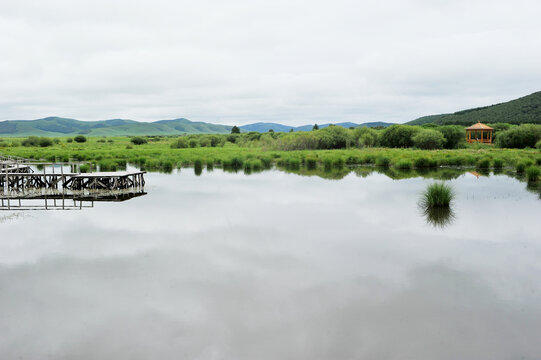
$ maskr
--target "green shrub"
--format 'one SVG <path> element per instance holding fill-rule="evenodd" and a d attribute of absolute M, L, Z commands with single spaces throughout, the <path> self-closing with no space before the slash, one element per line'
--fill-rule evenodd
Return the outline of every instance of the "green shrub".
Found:
<path fill-rule="evenodd" d="M 344 160 L 340 157 L 338 158 L 336 158 L 333 162 L 333 167 L 339 169 L 343 168 L 345 164 Z"/>
<path fill-rule="evenodd" d="M 80 172 L 83 173 L 88 173 L 90 170 L 90 166 L 87 164 L 81 164 L 79 168 Z"/>
<path fill-rule="evenodd" d="M 72 143 L 73 141 L 73 139 L 71 138 L 67 138 L 66 142 L 67 140 L 67 143 Z"/>
<path fill-rule="evenodd" d="M 455 196 L 453 189 L 449 186 L 443 183 L 435 183 L 430 185 L 429 185 L 423 194 L 421 200 L 420 205 L 425 208 L 434 207 L 449 207 L 451 202 Z"/>
<path fill-rule="evenodd" d="M 73 140 L 78 143 L 83 143 L 87 141 L 87 138 L 84 136 L 82 135 L 78 135 L 74 137 Z"/>
<path fill-rule="evenodd" d="M 404 160 L 400 160 L 396 163 L 395 167 L 400 168 L 398 169 L 408 170 L 412 168 L 412 164 L 410 160 L 408 160 L 402 159 Z"/>
<path fill-rule="evenodd" d="M 378 131 L 368 127 L 358 127 L 353 131 L 353 135 L 356 146 L 361 147 L 370 147 L 377 146 L 379 142 L 379 138 L 380 136 Z"/>
<path fill-rule="evenodd" d="M 490 159 L 484 158 L 485 159 L 481 159 L 477 162 L 476 167 L 480 169 L 486 169 L 490 168 L 491 163 Z"/>
<path fill-rule="evenodd" d="M 260 157 L 260 161 L 261 161 L 263 167 L 267 169 L 271 167 L 272 165 L 272 158 L 264 156 L 265 157 Z"/>
<path fill-rule="evenodd" d="M 537 149 L 541 149 L 541 140 L 539 140 L 536 144 L 535 146 Z"/>
<path fill-rule="evenodd" d="M 455 149 L 460 147 L 465 144 L 466 134 L 464 127 L 455 125 L 450 125 L 446 126 L 441 126 L 434 129 L 438 131 L 444 136 L 445 140 L 443 147 L 446 149 Z"/>
<path fill-rule="evenodd" d="M 306 167 L 311 170 L 316 169 L 317 165 L 317 159 L 315 158 L 307 158 L 306 161 Z"/>
<path fill-rule="evenodd" d="M 426 150 L 439 149 L 443 148 L 445 142 L 445 138 L 441 132 L 435 130 L 427 129 L 423 129 L 416 133 L 412 138 L 413 144 L 418 148 Z"/>
<path fill-rule="evenodd" d="M 498 147 L 505 148 L 518 148 L 535 147 L 537 143 L 541 140 L 541 125 L 527 124 L 523 124 L 519 126 L 513 127 L 508 130 L 501 132 L 496 139 L 496 143 Z"/>
<path fill-rule="evenodd" d="M 375 160 L 375 164 L 376 166 L 387 167 L 390 165 L 390 159 L 386 157 L 382 156 L 380 156 Z"/>
<path fill-rule="evenodd" d="M 373 164 L 377 161 L 375 155 L 365 155 L 362 161 L 363 164 Z"/>
<path fill-rule="evenodd" d="M 237 170 L 241 169 L 243 165 L 243 161 L 242 159 L 237 157 L 233 157 L 230 161 L 229 165 L 235 170 Z"/>
<path fill-rule="evenodd" d="M 493 167 L 496 169 L 500 169 L 504 167 L 503 166 L 504 163 L 502 159 L 494 159 L 493 163 Z"/>
<path fill-rule="evenodd" d="M 133 137 L 129 140 L 135 145 L 139 145 L 146 144 L 148 142 L 146 138 L 140 137 Z"/>
<path fill-rule="evenodd" d="M 262 160 L 257 159 L 253 159 L 255 160 L 252 160 L 252 167 L 254 171 L 261 171 L 263 169 L 263 165 L 261 161 Z"/>
<path fill-rule="evenodd" d="M 345 148 L 349 146 L 353 143 L 353 137 L 350 131 L 340 126 L 329 126 L 319 131 L 315 134 L 318 137 L 319 149 L 340 149 Z M 297 134 L 290 134 L 293 136 L 297 136 Z"/>
<path fill-rule="evenodd" d="M 420 157 L 422 158 L 417 158 L 414 162 L 414 166 L 417 168 L 428 168 L 435 167 L 437 166 L 437 162 L 431 159 L 426 158 L 424 157 Z"/>
<path fill-rule="evenodd" d="M 520 174 L 524 173 L 526 168 L 533 164 L 531 163 L 533 162 L 525 160 L 520 162 L 516 165 L 516 172 Z"/>
<path fill-rule="evenodd" d="M 541 170 L 538 168 L 534 166 L 533 166 L 526 168 L 526 175 L 528 182 L 535 182 L 539 180 L 539 177 L 541 173 Z"/>
<path fill-rule="evenodd" d="M 353 165 L 360 164 L 362 160 L 361 159 L 360 157 L 356 156 L 348 156 L 348 158 L 346 160 L 346 164 L 349 165 Z"/>
<path fill-rule="evenodd" d="M 380 142 L 382 146 L 386 147 L 399 148 L 405 148 L 414 146 L 413 138 L 422 128 L 414 126 L 406 125 L 392 125 L 384 130 L 381 136 Z"/>
<path fill-rule="evenodd" d="M 101 172 L 102 171 L 117 171 L 117 165 L 114 161 L 110 160 L 105 160 L 98 162 L 98 164 Z"/>
<path fill-rule="evenodd" d="M 324 170 L 327 171 L 331 171 L 332 167 L 332 159 L 330 158 L 324 158 L 323 160 Z"/>
<path fill-rule="evenodd" d="M 45 147 L 52 146 L 53 144 L 53 140 L 49 139 L 51 138 L 43 137 L 31 136 L 26 139 L 22 141 L 22 145 L 26 147 L 35 146 Z"/>
<path fill-rule="evenodd" d="M 49 138 L 44 137 L 40 137 L 38 141 L 39 146 L 42 147 L 46 147 L 51 146 L 53 145 L 53 141 Z"/>
<path fill-rule="evenodd" d="M 193 138 L 189 140 L 189 144 L 190 148 L 195 148 L 199 146 L 199 143 L 197 139 Z"/>
<path fill-rule="evenodd" d="M 172 149 L 187 148 L 189 146 L 187 141 L 185 137 L 180 137 L 174 141 L 170 146 Z"/>
<path fill-rule="evenodd" d="M 286 167 L 290 169 L 296 170 L 300 169 L 301 161 L 297 158 L 286 159 Z"/>

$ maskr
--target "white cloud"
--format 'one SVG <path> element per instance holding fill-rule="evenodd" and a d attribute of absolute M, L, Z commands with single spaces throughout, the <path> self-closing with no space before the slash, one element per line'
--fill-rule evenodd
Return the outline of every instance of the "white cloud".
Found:
<path fill-rule="evenodd" d="M 0 60 L 0 119 L 34 118 L 55 115 L 91 120 L 118 117 L 148 120 L 183 117 L 194 120 L 233 124 L 261 121 L 278 121 L 294 125 L 330 121 L 405 121 L 424 115 L 451 111 L 509 100 L 539 90 L 541 47 L 536 37 L 541 27 L 535 16 L 541 11 L 541 4 L 534 1 L 433 1 L 421 0 L 399 1 L 244 1 L 126 1 L 79 1 L 55 0 L 47 2 L 1 0 L 0 39 L 3 51 Z"/>

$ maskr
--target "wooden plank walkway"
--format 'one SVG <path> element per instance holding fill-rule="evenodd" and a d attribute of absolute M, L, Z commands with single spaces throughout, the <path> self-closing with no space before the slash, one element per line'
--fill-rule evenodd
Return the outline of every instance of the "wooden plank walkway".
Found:
<path fill-rule="evenodd" d="M 123 172 L 113 173 L 109 172 L 83 173 L 14 173 L 6 172 L 0 174 L 0 189 L 7 186 L 8 190 L 17 190 L 44 188 L 53 189 L 63 188 L 71 190 L 99 189 L 108 190 L 126 189 L 133 188 L 144 187 L 145 183 L 144 177 L 145 171 L 137 171 L 135 172 Z"/>
<path fill-rule="evenodd" d="M 24 191 L 28 189 L 56 189 L 61 188 L 71 190 L 118 190 L 144 187 L 145 183 L 144 177 L 145 171 L 121 172 L 104 172 L 84 173 L 76 172 L 64 173 L 63 164 L 60 165 L 60 172 L 55 173 L 55 167 L 60 164 L 55 163 L 40 163 L 32 162 L 27 159 L 13 159 L 0 156 L 0 190 L 9 191 Z M 47 172 L 45 167 L 43 172 L 35 172 L 30 165 L 52 165 L 51 171 Z M 71 166 L 72 172 L 75 168 Z"/>

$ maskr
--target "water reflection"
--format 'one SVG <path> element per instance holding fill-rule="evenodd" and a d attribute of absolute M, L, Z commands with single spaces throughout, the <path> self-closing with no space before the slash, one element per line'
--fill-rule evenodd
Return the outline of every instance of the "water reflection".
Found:
<path fill-rule="evenodd" d="M 19 210 L 81 210 L 84 208 L 90 208 L 94 207 L 94 202 L 122 202 L 148 194 L 143 190 L 128 190 L 106 191 L 102 190 L 88 191 L 65 191 L 46 189 L 22 192 L 0 191 L 0 210 L 10 211 Z"/>
<path fill-rule="evenodd" d="M 504 175 L 476 178 L 468 173 L 448 181 L 458 191 L 452 208 L 458 216 L 443 229 L 433 228 L 417 210 L 418 196 L 430 181 L 411 172 L 395 172 L 392 177 L 406 177 L 398 182 L 373 168 L 351 168 L 346 176 L 338 169 L 330 171 L 343 178 L 331 182 L 314 173 L 304 177 L 280 171 L 254 172 L 250 175 L 216 170 L 196 176 L 193 171 L 173 171 L 172 175 L 153 173 L 147 175 L 148 194 L 123 203 L 103 202 L 92 211 L 36 212 L 26 218 L 15 218 L 0 224 L 0 353 L 4 359 L 236 359 L 361 359 L 478 360 L 536 359 L 541 352 L 541 282 L 541 244 L 537 225 L 541 204 L 518 180 Z"/>
<path fill-rule="evenodd" d="M 455 215 L 451 207 L 443 207 L 421 206 L 420 204 L 421 211 L 427 222 L 429 224 L 435 227 L 441 228 L 445 228 L 447 226 L 451 225 L 454 219 L 455 219 Z"/>

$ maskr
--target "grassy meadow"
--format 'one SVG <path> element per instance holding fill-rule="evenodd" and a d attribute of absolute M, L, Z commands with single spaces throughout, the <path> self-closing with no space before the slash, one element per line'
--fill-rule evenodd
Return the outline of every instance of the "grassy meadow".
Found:
<path fill-rule="evenodd" d="M 227 141 L 228 135 L 192 135 L 179 137 L 153 136 L 140 138 L 126 137 L 87 137 L 85 142 L 77 142 L 70 138 L 56 138 L 41 146 L 39 141 L 32 145 L 23 145 L 25 139 L 0 139 L 0 154 L 57 162 L 80 161 L 87 163 L 86 172 L 98 168 L 103 171 L 110 171 L 125 168 L 126 164 L 131 164 L 148 171 L 171 171 L 176 168 L 191 166 L 212 168 L 219 167 L 236 170 L 257 171 L 275 166 L 289 170 L 307 172 L 323 170 L 331 172 L 349 165 L 370 165 L 388 171 L 403 172 L 444 167 L 476 168 L 480 170 L 493 169 L 507 169 L 522 173 L 528 168 L 541 166 L 541 152 L 537 149 L 503 149 L 488 145 L 466 145 L 458 149 L 423 150 L 414 148 L 358 147 L 348 146 L 342 149 L 279 150 L 262 141 Z M 185 147 L 178 144 L 180 140 L 185 143 Z M 218 139 L 213 144 L 212 136 Z"/>

